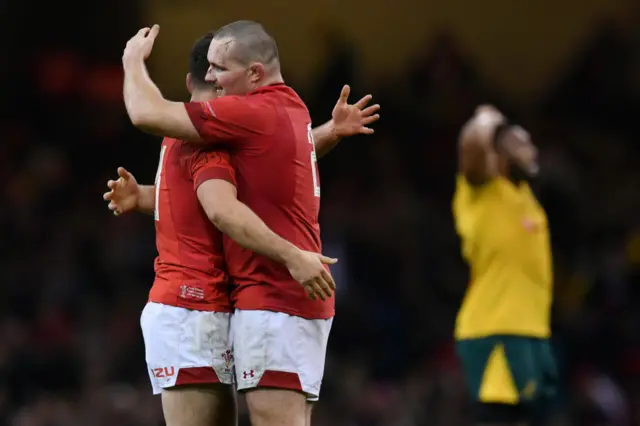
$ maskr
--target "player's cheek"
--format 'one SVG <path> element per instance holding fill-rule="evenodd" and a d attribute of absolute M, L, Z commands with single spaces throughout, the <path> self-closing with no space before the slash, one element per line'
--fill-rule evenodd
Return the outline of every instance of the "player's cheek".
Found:
<path fill-rule="evenodd" d="M 243 88 L 242 79 L 242 74 L 226 71 L 217 75 L 217 79 L 218 83 L 227 93 L 232 94 L 236 94 L 242 92 Z"/>
<path fill-rule="evenodd" d="M 235 88 L 233 76 L 231 76 L 227 73 L 222 73 L 217 75 L 217 83 L 226 91 L 231 91 Z"/>

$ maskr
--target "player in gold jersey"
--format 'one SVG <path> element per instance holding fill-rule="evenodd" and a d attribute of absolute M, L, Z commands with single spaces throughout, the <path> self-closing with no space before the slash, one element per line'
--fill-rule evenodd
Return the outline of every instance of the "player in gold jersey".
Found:
<path fill-rule="evenodd" d="M 550 336 L 550 309 L 552 301 L 552 261 L 546 215 L 533 193 L 527 181 L 537 173 L 537 151 L 526 131 L 518 126 L 509 125 L 499 111 L 489 106 L 481 106 L 462 129 L 459 142 L 459 173 L 453 207 L 457 231 L 461 239 L 463 256 L 470 265 L 471 275 L 470 283 L 456 321 L 455 335 L 457 351 L 472 398 L 477 402 L 476 422 L 483 425 L 530 425 L 545 408 L 545 400 L 552 395 L 555 379 L 555 364 L 548 340 Z"/>

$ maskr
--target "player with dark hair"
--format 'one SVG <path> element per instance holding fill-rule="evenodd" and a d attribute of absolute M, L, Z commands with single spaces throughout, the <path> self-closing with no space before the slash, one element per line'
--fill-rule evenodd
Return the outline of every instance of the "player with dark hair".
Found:
<path fill-rule="evenodd" d="M 538 172 L 537 153 L 528 133 L 518 126 L 510 125 L 499 111 L 489 106 L 481 106 L 463 128 L 459 139 L 459 173 L 453 207 L 457 231 L 461 238 L 463 255 L 471 266 L 471 278 L 467 292 L 457 317 L 455 334 L 458 353 L 471 396 L 476 403 L 476 423 L 482 425 L 528 425 L 544 411 L 554 390 L 556 374 L 555 363 L 550 346 L 550 311 L 552 300 L 552 267 L 550 243 L 546 215 L 527 182 Z"/>
<path fill-rule="evenodd" d="M 317 232 L 317 210 L 314 214 L 312 223 L 300 223 L 296 216 L 306 213 L 305 206 L 295 206 L 295 210 L 301 207 L 302 211 L 290 210 L 286 204 L 278 205 L 279 198 L 286 202 L 288 197 L 295 196 L 299 190 L 304 190 L 306 185 L 313 192 L 310 207 L 315 209 L 318 205 L 315 201 L 318 186 L 317 175 L 310 176 L 297 188 L 290 186 L 296 183 L 295 176 L 287 175 L 292 165 L 286 162 L 299 163 L 308 163 L 306 167 L 311 167 L 310 161 L 315 166 L 314 136 L 319 152 L 326 153 L 336 144 L 341 137 L 359 133 L 368 134 L 373 131 L 366 126 L 379 118 L 376 112 L 380 106 L 365 107 L 372 97 L 366 96 L 354 105 L 347 104 L 348 87 L 344 88 L 332 115 L 332 120 L 316 129 L 311 130 L 309 125 L 308 114 L 305 107 L 306 119 L 302 133 L 304 145 L 298 145 L 300 133 L 294 136 L 286 133 L 281 142 L 291 145 L 282 152 L 282 148 L 274 144 L 280 140 L 272 137 L 267 141 L 274 146 L 267 153 L 257 145 L 258 151 L 253 152 L 264 156 L 266 161 L 275 160 L 272 164 L 273 170 L 270 176 L 266 175 L 262 182 L 247 182 L 247 177 L 256 177 L 246 175 L 246 168 L 244 175 L 236 174 L 238 189 L 238 200 L 236 198 L 235 187 L 232 179 L 225 179 L 222 173 L 207 180 L 201 179 L 195 184 L 197 196 L 203 207 L 200 212 L 200 217 L 208 217 L 219 229 L 244 246 L 250 249 L 274 258 L 287 266 L 289 271 L 263 257 L 259 256 L 252 252 L 245 250 L 238 244 L 229 240 L 225 240 L 225 253 L 229 262 L 234 262 L 234 267 L 230 267 L 233 277 L 240 286 L 246 285 L 247 277 L 255 280 L 256 287 L 266 287 L 275 283 L 278 287 L 281 283 L 290 295 L 284 294 L 290 304 L 293 297 L 294 301 L 302 299 L 308 303 L 301 288 L 295 285 L 296 280 L 304 284 L 311 295 L 323 299 L 331 297 L 331 292 L 323 293 L 326 288 L 321 288 L 316 277 L 301 267 L 296 269 L 294 264 L 289 259 L 290 254 L 286 254 L 289 249 L 283 241 L 277 242 L 275 247 L 269 239 L 278 238 L 275 234 L 266 236 L 260 234 L 269 234 L 269 229 L 261 222 L 261 228 L 255 226 L 259 219 L 250 216 L 251 211 L 238 201 L 239 199 L 250 206 L 255 211 L 262 210 L 261 216 L 269 226 L 275 229 L 278 226 L 283 229 L 280 223 L 282 212 L 286 214 L 288 220 L 291 214 L 297 225 L 310 226 L 314 232 L 313 238 L 310 243 L 305 235 L 308 229 L 294 229 L 294 233 L 281 230 L 277 232 L 303 249 L 311 249 L 314 253 L 305 252 L 295 247 L 293 252 L 303 253 L 305 259 L 320 259 L 326 262 L 331 261 L 318 254 L 320 250 Z M 308 358 L 307 365 L 311 360 L 310 374 L 321 377 L 324 363 L 324 355 L 329 328 L 331 322 L 329 318 L 321 318 L 318 322 L 309 321 L 300 323 L 301 328 L 292 328 L 294 323 L 292 319 L 284 318 L 280 325 L 273 323 L 272 318 L 267 317 L 260 324 L 268 327 L 270 331 L 277 331 L 279 335 L 274 335 L 275 341 L 267 341 L 266 336 L 262 335 L 258 336 L 255 332 L 244 333 L 241 327 L 235 327 L 232 335 L 235 339 L 235 352 L 238 353 L 238 347 L 244 343 L 235 336 L 244 334 L 252 339 L 258 339 L 262 336 L 262 341 L 254 342 L 262 347 L 266 353 L 278 350 L 282 352 L 271 361 L 280 362 L 284 361 L 283 370 L 271 368 L 271 372 L 279 373 L 284 373 L 285 379 L 295 376 L 298 371 L 294 365 L 287 364 L 295 361 L 306 366 L 305 361 L 297 356 L 307 354 L 314 358 Z M 105 195 L 105 199 L 110 201 L 109 207 L 117 215 L 134 209 L 143 210 L 155 210 L 159 214 L 162 222 L 167 215 L 162 215 L 163 198 L 167 198 L 164 194 L 178 193 L 178 191 L 186 191 L 186 188 L 180 189 L 177 182 L 169 182 L 168 177 L 172 175 L 169 171 L 175 162 L 170 162 L 167 157 L 161 154 L 161 162 L 155 186 L 145 187 L 139 186 L 133 177 L 123 169 L 119 169 L 120 179 L 116 181 L 109 181 L 110 192 Z M 131 90 L 136 88 L 138 79 L 149 80 L 142 61 L 146 56 L 139 51 L 137 59 L 129 57 L 130 51 L 125 53 L 122 61 L 129 73 L 128 81 L 125 86 L 125 94 L 129 107 L 131 100 Z M 300 338 L 300 344 L 305 345 L 304 335 L 305 327 L 311 332 L 315 346 L 309 347 L 307 351 L 293 353 L 289 351 L 281 351 L 284 340 Z M 144 105 L 154 105 L 147 103 L 148 99 L 141 99 L 143 107 L 142 111 L 133 106 L 133 116 L 137 118 L 133 123 L 144 126 L 153 122 L 157 109 L 145 110 Z M 259 204 L 252 198 L 241 199 L 243 183 L 249 189 L 255 190 L 255 186 L 263 186 L 265 196 L 274 198 L 267 200 L 267 209 Z M 269 378 L 269 374 L 264 375 L 260 369 L 268 366 L 252 365 L 249 369 L 237 372 L 239 377 L 255 378 L 259 379 L 263 377 Z M 306 392 L 310 385 L 319 387 L 319 383 L 313 382 L 309 383 L 309 376 L 303 376 L 310 371 L 301 371 L 302 375 L 298 380 L 298 385 L 286 385 L 287 390 L 293 386 L 295 391 Z M 215 153 L 215 160 L 210 161 L 226 169 L 227 156 L 220 152 L 220 145 L 216 145 L 215 151 L 202 151 L 203 155 L 208 153 L 210 159 Z M 210 113 L 211 102 L 204 102 L 201 97 L 191 99 L 200 103 L 186 104 L 198 106 L 201 121 L 207 119 L 206 114 Z M 247 131 L 253 137 L 252 122 L 248 123 L 240 121 L 227 123 L 230 129 L 242 132 Z M 318 310 L 325 312 L 327 306 L 332 306 L 332 300 L 323 302 L 317 301 L 318 307 L 310 316 L 317 315 Z M 333 283 L 330 277 L 325 269 L 321 268 L 319 278 L 329 283 Z M 216 84 L 207 87 L 212 98 L 216 91 L 226 87 Z M 301 101 L 296 98 L 293 104 L 294 112 L 299 114 Z M 305 410 L 304 397 L 299 400 L 303 403 L 299 414 L 305 423 Z M 228 145 L 232 150 L 237 147 L 234 143 L 238 136 L 230 136 Z M 191 221 L 189 232 L 197 233 L 199 227 L 197 223 Z M 194 76 L 187 78 L 187 84 L 190 88 L 194 87 Z M 186 221 L 190 217 L 199 215 L 191 211 L 190 215 L 180 214 Z M 242 162 L 232 160 L 232 164 L 241 169 Z M 250 159 L 246 167 L 255 167 L 254 159 Z M 180 203 L 173 203 L 174 217 Z M 241 152 L 234 150 L 233 154 L 236 158 L 240 157 Z M 264 120 L 260 120 L 259 114 L 255 118 L 259 126 Z M 284 191 L 284 195 L 276 191 L 279 184 L 283 186 L 279 190 Z M 313 327 L 319 323 L 322 329 L 316 331 Z M 256 417 L 255 403 L 252 412 L 252 417 Z M 209 232 L 207 235 L 215 240 L 215 234 Z M 279 181 L 273 178 L 287 178 L 287 181 Z M 264 312 L 268 311 L 269 306 L 264 306 L 264 310 L 258 312 Z M 258 324 L 259 319 L 253 319 L 253 325 Z M 256 279 L 256 273 L 265 274 Z M 128 46 L 128 51 L 132 43 L 136 41 L 132 39 Z M 195 70 L 192 57 L 191 70 Z M 187 147 L 184 143 L 180 141 L 181 147 Z M 278 244 L 287 250 L 278 249 Z M 260 246 L 260 242 L 265 243 L 266 247 Z M 285 413 L 287 421 L 292 420 Z M 209 228 L 203 227 L 200 232 Z M 271 399 L 279 406 L 278 401 Z M 294 193 L 288 193 L 292 188 Z M 298 318 L 290 315 L 286 317 Z M 226 98 L 217 98 L 221 101 Z M 259 140 L 261 144 L 266 141 Z M 254 424 L 260 420 L 255 419 Z M 178 104 L 184 109 L 183 104 Z M 307 220 L 308 216 L 301 219 Z M 249 115 L 248 119 L 253 120 Z M 226 97 L 232 99 L 236 97 Z M 197 148 L 193 149 L 200 152 Z"/>
<path fill-rule="evenodd" d="M 229 163 L 229 154 L 222 149 L 204 151 L 173 138 L 165 138 L 162 143 L 155 186 L 138 186 L 133 176 L 123 168 L 118 168 L 119 180 L 107 182 L 111 191 L 103 195 L 116 215 L 134 209 L 155 215 L 157 257 L 155 263 L 156 276 L 141 318 L 147 363 L 154 394 L 161 394 L 165 421 L 168 426 L 201 426 L 220 425 L 234 426 L 238 422 L 233 385 L 233 364 L 232 345 L 229 339 L 230 315 L 232 308 L 229 298 L 230 284 L 226 267 L 220 233 L 204 213 L 209 201 L 197 195 L 198 187 L 213 179 L 236 183 L 235 172 Z M 205 80 L 207 68 L 206 54 L 213 35 L 209 33 L 197 41 L 191 51 L 189 71 L 186 78 L 186 85 L 193 101 L 205 101 L 216 97 L 216 88 Z M 236 201 L 237 209 L 243 210 L 243 206 Z"/>
<path fill-rule="evenodd" d="M 193 96 L 193 89 L 203 89 L 202 93 L 204 96 L 205 88 L 210 92 L 212 88 L 212 85 L 206 81 L 206 74 L 208 70 L 208 66 L 207 54 L 209 46 L 213 38 L 213 33 L 207 33 L 206 35 L 197 40 L 192 49 L 189 59 L 189 72 L 187 75 L 187 87 L 192 95 Z M 207 98 L 208 99 L 215 97 L 212 92 Z"/>

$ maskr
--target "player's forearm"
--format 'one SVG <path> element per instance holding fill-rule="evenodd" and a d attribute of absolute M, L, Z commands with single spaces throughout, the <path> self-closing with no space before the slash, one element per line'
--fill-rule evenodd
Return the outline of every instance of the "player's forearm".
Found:
<path fill-rule="evenodd" d="M 225 203 L 226 206 L 217 208 L 215 212 L 210 215 L 210 219 L 219 230 L 224 233 L 243 247 L 270 258 L 280 263 L 287 264 L 300 250 L 292 244 L 277 235 L 250 209 L 244 204 L 238 201 Z"/>
<path fill-rule="evenodd" d="M 151 215 L 154 214 L 155 206 L 155 185 L 141 185 L 139 189 L 140 190 L 138 200 L 138 204 L 135 211 L 142 213 Z"/>
<path fill-rule="evenodd" d="M 199 133 L 192 122 L 183 103 L 170 101 L 164 98 L 161 92 L 149 76 L 146 67 L 142 61 L 134 62 L 124 62 L 125 75 L 124 84 L 124 95 L 125 105 L 129 116 L 134 126 L 150 134 L 178 139 L 194 143 L 202 143 Z"/>
<path fill-rule="evenodd" d="M 317 158 L 321 158 L 333 149 L 337 145 L 340 140 L 335 131 L 332 119 L 324 124 L 313 129 L 312 130 Z"/>
<path fill-rule="evenodd" d="M 493 143 L 490 139 L 478 137 L 471 132 L 475 129 L 463 129 L 459 143 L 459 171 L 471 185 L 479 186 L 484 184 L 493 178 L 496 174 L 496 156 L 493 147 Z"/>
<path fill-rule="evenodd" d="M 124 63 L 124 71 L 125 69 L 123 94 L 125 104 L 129 117 L 134 125 L 145 130 L 153 120 L 153 116 L 156 115 L 157 108 L 164 100 L 162 94 L 150 77 L 143 61 L 130 61 Z"/>

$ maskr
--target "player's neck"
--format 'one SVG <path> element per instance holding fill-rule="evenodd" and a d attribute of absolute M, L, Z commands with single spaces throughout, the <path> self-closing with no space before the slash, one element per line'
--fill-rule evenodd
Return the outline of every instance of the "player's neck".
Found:
<path fill-rule="evenodd" d="M 191 93 L 190 102 L 204 102 L 208 101 L 217 97 L 215 91 L 208 90 L 204 91 L 200 91 L 196 90 Z"/>
<path fill-rule="evenodd" d="M 284 80 L 281 73 L 277 72 L 265 78 L 262 83 L 260 87 L 271 86 L 269 85 L 280 84 L 284 84 Z"/>

